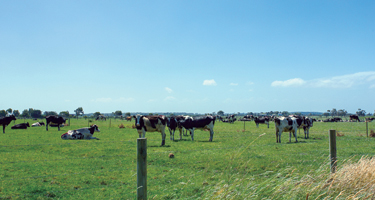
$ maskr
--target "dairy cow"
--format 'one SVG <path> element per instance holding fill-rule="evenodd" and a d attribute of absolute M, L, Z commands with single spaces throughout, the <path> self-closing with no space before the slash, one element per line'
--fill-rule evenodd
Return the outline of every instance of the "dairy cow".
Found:
<path fill-rule="evenodd" d="M 360 120 L 358 116 L 356 115 L 350 115 L 349 118 L 350 116 L 350 121 L 355 121 L 360 122 Z"/>
<path fill-rule="evenodd" d="M 93 137 L 94 132 L 100 132 L 100 131 L 97 125 L 94 124 L 89 127 L 85 128 L 81 128 L 76 130 L 70 130 L 62 135 L 61 134 L 61 139 L 66 139 L 64 140 L 73 139 L 95 139 L 99 140 L 99 138 Z"/>
<path fill-rule="evenodd" d="M 60 130 L 60 125 L 66 122 L 66 121 L 63 117 L 59 116 L 49 115 L 50 116 L 46 116 L 46 129 L 48 132 L 48 125 L 51 123 L 57 124 L 58 130 L 59 132 Z"/>
<path fill-rule="evenodd" d="M 167 119 L 164 115 L 154 116 L 145 116 L 141 115 L 137 115 L 132 117 L 135 119 L 135 126 L 139 135 L 139 138 L 145 138 L 146 131 L 147 132 L 160 132 L 162 137 L 162 141 L 161 146 L 165 146 L 165 136 L 166 138 L 165 130 Z"/>
<path fill-rule="evenodd" d="M 210 133 L 210 137 L 209 141 L 211 141 L 213 140 L 214 130 L 213 131 L 215 121 L 215 117 L 211 116 L 200 116 L 198 117 L 191 117 L 184 120 L 180 120 L 179 122 L 181 126 L 187 130 L 189 130 L 191 135 L 192 141 L 194 141 L 194 130 L 197 129 L 201 129 L 201 130 L 205 129 L 209 129 Z"/>
<path fill-rule="evenodd" d="M 295 139 L 295 141 L 298 142 L 297 137 L 297 133 L 298 127 L 304 126 L 306 125 L 305 118 L 287 117 L 278 117 L 274 119 L 275 123 L 276 135 L 276 141 L 277 143 L 281 143 L 281 136 L 282 132 L 289 132 L 289 142 L 291 142 L 291 135 L 293 132 Z"/>
<path fill-rule="evenodd" d="M 267 128 L 269 128 L 269 118 L 267 117 L 259 117 L 261 118 L 255 117 L 254 120 L 255 123 L 257 128 L 259 128 L 259 124 L 267 124 Z"/>
<path fill-rule="evenodd" d="M 17 124 L 11 127 L 11 129 L 27 129 L 27 127 L 30 127 L 29 122 L 25 123 Z"/>
<path fill-rule="evenodd" d="M 3 126 L 3 133 L 5 133 L 5 127 L 9 125 L 12 120 L 16 120 L 16 117 L 13 115 L 12 115 L 5 117 L 1 117 L 0 120 L 0 125 Z"/>
<path fill-rule="evenodd" d="M 170 140 L 174 140 L 174 134 L 177 128 L 179 130 L 180 136 L 180 140 L 182 140 L 182 133 L 184 133 L 183 128 L 180 123 L 181 120 L 185 120 L 192 117 L 186 116 L 178 115 L 180 116 L 174 116 L 167 118 L 167 126 L 169 130 L 170 134 Z"/>

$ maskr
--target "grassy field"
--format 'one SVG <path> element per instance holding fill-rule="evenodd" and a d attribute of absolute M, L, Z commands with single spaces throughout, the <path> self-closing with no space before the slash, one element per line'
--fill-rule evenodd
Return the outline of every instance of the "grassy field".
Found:
<path fill-rule="evenodd" d="M 302 199 L 306 199 L 306 191 L 291 193 L 286 190 L 293 190 L 295 184 L 285 185 L 286 182 L 297 182 L 307 176 L 329 174 L 329 142 L 328 133 L 330 129 L 336 129 L 341 136 L 337 138 L 338 167 L 349 160 L 356 163 L 363 155 L 373 156 L 375 151 L 374 138 L 366 137 L 366 123 L 315 123 L 310 132 L 310 139 L 304 139 L 302 131 L 298 136 L 298 143 L 289 143 L 289 133 L 283 133 L 280 144 L 276 143 L 274 123 L 270 123 L 269 129 L 263 124 L 257 129 L 254 122 L 237 122 L 233 124 L 216 122 L 213 142 L 209 142 L 209 132 L 197 130 L 193 141 L 184 135 L 182 140 L 170 141 L 168 132 L 166 146 L 160 147 L 161 139 L 160 133 L 146 133 L 148 150 L 148 199 Z M 59 137 L 69 130 L 87 127 L 88 121 L 83 119 L 71 119 L 71 126 L 62 127 L 60 131 L 52 127 L 47 131 L 42 127 L 31 127 L 26 130 L 13 130 L 7 127 L 5 134 L 0 133 L 0 199 L 136 199 L 136 139 L 138 135 L 135 129 L 130 128 L 134 122 L 126 122 L 118 119 L 109 121 L 94 121 L 102 131 L 93 135 L 101 140 L 63 140 Z M 322 199 L 327 196 L 336 196 L 340 194 L 326 194 L 310 192 L 311 199 Z M 369 124 L 369 130 L 375 129 L 375 121 Z M 168 153 L 173 153 L 176 158 L 169 158 Z M 121 123 L 125 125 L 124 129 L 117 128 Z M 23 119 L 15 123 L 24 123 Z M 33 120 L 25 120 L 33 124 Z"/>

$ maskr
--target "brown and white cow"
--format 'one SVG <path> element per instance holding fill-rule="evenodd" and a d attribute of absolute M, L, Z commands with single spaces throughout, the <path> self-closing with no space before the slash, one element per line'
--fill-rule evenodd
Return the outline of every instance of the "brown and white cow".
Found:
<path fill-rule="evenodd" d="M 289 142 L 291 142 L 291 135 L 293 131 L 293 133 L 295 137 L 295 141 L 298 142 L 297 137 L 297 132 L 298 128 L 305 125 L 306 123 L 305 118 L 287 117 L 278 117 L 274 119 L 275 123 L 276 135 L 276 139 L 277 143 L 281 143 L 281 136 L 282 132 L 289 132 Z"/>
<path fill-rule="evenodd" d="M 94 124 L 89 127 L 85 128 L 81 128 L 76 130 L 70 130 L 62 135 L 61 134 L 61 139 L 66 139 L 64 140 L 73 139 L 95 139 L 99 140 L 99 138 L 93 137 L 94 132 L 100 132 L 100 131 L 97 125 Z"/>
<path fill-rule="evenodd" d="M 145 116 L 141 115 L 137 115 L 132 117 L 135 118 L 135 126 L 139 135 L 139 138 L 145 138 L 146 131 L 147 132 L 160 132 L 162 137 L 162 141 L 161 146 L 165 146 L 165 137 L 166 139 L 165 128 L 167 123 L 167 119 L 164 115 L 154 116 Z"/>

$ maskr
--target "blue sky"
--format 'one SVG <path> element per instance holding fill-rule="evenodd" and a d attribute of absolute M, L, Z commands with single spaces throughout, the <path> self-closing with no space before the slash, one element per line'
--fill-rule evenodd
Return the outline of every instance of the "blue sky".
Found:
<path fill-rule="evenodd" d="M 10 108 L 20 110 L 31 108 L 47 111 L 70 111 L 82 106 L 85 113 L 96 112 L 109 113 L 118 110 L 125 112 L 185 112 L 210 113 L 222 110 L 226 113 L 274 111 L 325 111 L 332 108 L 343 109 L 353 113 L 359 108 L 374 113 L 375 85 L 375 1 L 249 1 L 167 1 L 69 1 L 0 1 L 0 70 L 2 87 L 0 109 Z"/>

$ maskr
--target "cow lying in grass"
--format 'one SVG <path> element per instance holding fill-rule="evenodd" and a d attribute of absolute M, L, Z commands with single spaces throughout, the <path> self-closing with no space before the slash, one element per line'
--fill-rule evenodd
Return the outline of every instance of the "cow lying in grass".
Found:
<path fill-rule="evenodd" d="M 46 124 L 43 122 L 36 122 L 32 124 L 31 127 L 43 126 Z"/>
<path fill-rule="evenodd" d="M 30 127 L 29 122 L 25 123 L 17 124 L 11 127 L 11 129 L 27 129 L 27 127 Z"/>
<path fill-rule="evenodd" d="M 98 138 L 94 137 L 93 136 L 94 132 L 100 132 L 97 125 L 94 124 L 89 127 L 85 128 L 81 128 L 76 130 L 70 130 L 62 135 L 61 134 L 61 139 L 95 139 L 99 140 Z"/>

